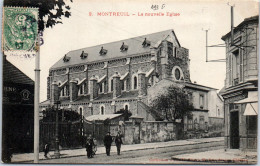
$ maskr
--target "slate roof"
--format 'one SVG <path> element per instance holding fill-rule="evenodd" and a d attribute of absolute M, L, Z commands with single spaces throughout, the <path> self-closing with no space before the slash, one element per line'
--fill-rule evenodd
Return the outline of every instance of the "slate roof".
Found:
<path fill-rule="evenodd" d="M 3 78 L 4 82 L 10 82 L 14 83 L 25 84 L 34 85 L 34 81 L 21 71 L 6 59 L 6 57 L 4 57 L 3 60 Z"/>
<path fill-rule="evenodd" d="M 71 66 L 73 65 L 80 64 L 97 61 L 102 61 L 106 59 L 112 59 L 120 57 L 124 57 L 137 54 L 145 53 L 150 51 L 150 47 L 143 47 L 142 44 L 145 39 L 145 38 L 149 41 L 151 42 L 151 46 L 155 45 L 166 38 L 166 37 L 172 33 L 175 37 L 177 41 L 179 47 L 181 46 L 180 45 L 176 36 L 173 30 L 171 29 L 155 33 L 145 35 L 127 39 L 109 43 L 93 46 L 71 51 L 66 54 L 66 57 L 70 57 L 70 60 L 67 62 L 63 62 L 63 58 L 65 55 L 57 62 L 50 68 L 52 69 L 59 68 L 67 66 Z M 128 46 L 128 50 L 126 51 L 121 51 L 120 48 L 122 45 L 124 41 L 124 44 Z M 108 51 L 105 55 L 100 55 L 99 53 L 101 49 L 101 47 L 102 47 Z M 83 51 L 89 55 L 85 58 L 83 59 L 80 57 Z"/>

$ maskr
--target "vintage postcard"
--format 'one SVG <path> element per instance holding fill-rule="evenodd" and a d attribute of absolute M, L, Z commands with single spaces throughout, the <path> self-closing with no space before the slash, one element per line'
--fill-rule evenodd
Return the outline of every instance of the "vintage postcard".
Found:
<path fill-rule="evenodd" d="M 161 164 L 225 164 L 257 164 L 258 78 L 259 52 L 259 2 L 252 0 L 229 1 L 225 0 L 211 1 L 202 0 L 182 1 L 176 0 L 152 1 L 104 0 L 100 1 L 88 0 L 4 0 L 2 8 L 2 91 L 2 130 L 1 163 L 21 164 Z"/>

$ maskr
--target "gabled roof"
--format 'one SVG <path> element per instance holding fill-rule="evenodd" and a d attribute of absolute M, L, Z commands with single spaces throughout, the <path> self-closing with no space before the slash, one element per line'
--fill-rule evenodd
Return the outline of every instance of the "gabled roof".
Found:
<path fill-rule="evenodd" d="M 150 47 L 143 47 L 142 43 L 145 39 L 151 42 L 151 47 L 155 46 L 170 35 L 173 35 L 176 40 L 177 46 L 175 47 L 180 47 L 180 44 L 173 30 L 172 29 L 168 30 L 136 37 L 118 41 L 99 45 L 80 49 L 71 51 L 66 54 L 66 57 L 70 57 L 70 60 L 66 62 L 63 61 L 63 57 L 50 68 L 52 69 L 64 67 L 80 64 L 92 62 L 101 61 L 108 59 L 112 59 L 120 57 L 124 57 L 137 54 L 146 53 L 150 51 Z M 128 46 L 128 47 L 127 51 L 121 51 L 120 48 L 121 47 L 123 42 L 124 42 L 124 44 Z M 99 53 L 102 47 L 108 51 L 105 55 L 100 55 Z M 82 50 L 83 52 L 88 54 L 87 58 L 83 59 L 79 56 L 82 54 Z"/>
<path fill-rule="evenodd" d="M 26 75 L 11 63 L 5 58 L 7 57 L 4 57 L 3 60 L 3 80 L 4 82 L 8 82 L 24 84 L 34 85 L 34 81 Z"/>

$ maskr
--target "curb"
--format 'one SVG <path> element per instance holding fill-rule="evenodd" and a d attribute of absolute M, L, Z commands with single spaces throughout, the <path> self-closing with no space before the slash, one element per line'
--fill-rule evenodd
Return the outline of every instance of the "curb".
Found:
<path fill-rule="evenodd" d="M 171 159 L 179 161 L 184 161 L 199 162 L 203 162 L 218 163 L 234 163 L 239 164 L 237 163 L 242 164 L 249 164 L 249 160 L 245 159 L 208 159 L 204 158 L 200 159 L 182 158 L 175 157 L 171 157 Z"/>
<path fill-rule="evenodd" d="M 125 152 L 128 151 L 145 150 L 150 149 L 164 148 L 167 147 L 172 147 L 177 146 L 175 147 L 190 145 L 195 145 L 208 143 L 221 142 L 224 140 L 220 140 L 218 141 L 212 141 L 198 142 L 190 143 L 182 145 L 171 145 L 167 146 L 153 147 L 149 147 L 137 149 L 124 150 Z M 59 158 L 57 159 L 67 158 L 76 157 L 85 156 L 87 155 L 78 154 L 80 155 L 66 155 Z M 20 161 L 10 162 L 13 163 L 21 163 L 32 162 L 35 160 L 22 160 L 24 161 Z M 57 158 L 50 158 L 48 159 L 39 159 L 39 161 L 46 160 L 51 160 L 55 159 L 54 160 Z M 106 152 L 97 154 L 95 155 L 105 154 L 105 153 Z"/>

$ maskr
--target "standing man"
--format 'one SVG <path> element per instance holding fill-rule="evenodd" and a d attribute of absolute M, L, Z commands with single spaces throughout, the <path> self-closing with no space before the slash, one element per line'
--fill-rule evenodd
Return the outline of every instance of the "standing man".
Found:
<path fill-rule="evenodd" d="M 49 143 L 46 143 L 44 147 L 44 154 L 45 158 L 48 158 L 48 154 L 50 149 L 50 147 Z"/>
<path fill-rule="evenodd" d="M 86 144 L 86 149 L 88 158 L 93 158 L 93 154 L 92 150 L 94 142 L 91 134 L 90 134 L 87 139 Z"/>
<path fill-rule="evenodd" d="M 122 140 L 122 136 L 120 132 L 121 131 L 119 131 L 116 136 L 115 138 L 115 142 L 117 149 L 117 154 L 120 155 L 121 144 L 123 144 Z"/>
<path fill-rule="evenodd" d="M 106 150 L 107 157 L 108 156 L 110 156 L 110 152 L 112 141 L 113 143 L 112 136 L 111 137 L 110 132 L 107 132 L 106 136 L 104 138 L 104 143 Z"/>

